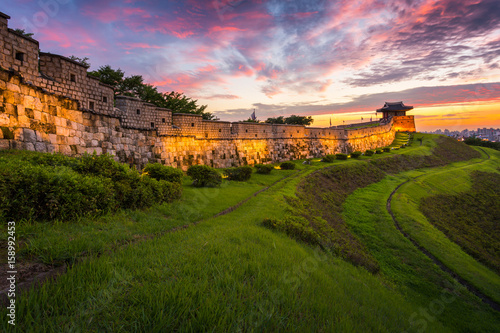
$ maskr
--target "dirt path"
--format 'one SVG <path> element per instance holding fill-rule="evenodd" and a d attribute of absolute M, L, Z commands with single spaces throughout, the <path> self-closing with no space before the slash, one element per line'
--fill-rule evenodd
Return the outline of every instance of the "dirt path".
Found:
<path fill-rule="evenodd" d="M 55 279 L 62 274 L 66 273 L 68 269 L 67 265 L 56 266 L 33 262 L 23 263 L 17 262 L 16 267 L 17 271 L 16 292 L 30 289 L 33 286 L 37 287 L 50 279 Z M 208 218 L 203 219 L 187 224 L 179 226 L 173 228 L 156 234 L 146 235 L 138 235 L 132 239 L 123 242 L 117 245 L 110 250 L 104 252 L 98 256 L 115 251 L 120 248 L 132 245 L 138 242 L 160 237 L 166 234 L 189 228 L 209 219 L 214 218 L 228 214 L 258 195 L 263 192 L 280 183 L 285 181 L 290 178 L 294 178 L 298 176 L 307 169 L 303 169 L 282 178 L 256 192 L 234 205 Z M 8 300 L 9 284 L 7 270 L 7 263 L 2 263 L 0 266 L 2 269 L 0 273 L 0 303 L 2 306 L 7 304 Z M 77 259 L 77 262 L 85 259 L 86 255 Z"/>

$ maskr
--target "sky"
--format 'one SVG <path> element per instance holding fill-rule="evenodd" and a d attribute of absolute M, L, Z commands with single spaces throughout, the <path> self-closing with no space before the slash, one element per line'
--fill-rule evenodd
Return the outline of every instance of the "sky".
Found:
<path fill-rule="evenodd" d="M 294 114 L 314 117 L 314 126 L 339 125 L 377 118 L 375 111 L 387 101 L 401 101 L 415 108 L 407 114 L 416 116 L 417 131 L 427 131 L 439 128 L 453 130 L 500 127 L 500 0 L 375 0 L 371 1 L 257 0 L 158 1 L 144 0 L 16 0 L 0 2 L 0 11 L 10 15 L 9 27 L 24 29 L 40 42 L 40 50 L 67 56 L 89 57 L 92 71 L 104 65 L 125 71 L 126 75 L 140 75 L 164 92 L 179 91 L 203 104 L 221 120 L 236 121 L 247 119 L 255 109 L 258 120 Z"/>

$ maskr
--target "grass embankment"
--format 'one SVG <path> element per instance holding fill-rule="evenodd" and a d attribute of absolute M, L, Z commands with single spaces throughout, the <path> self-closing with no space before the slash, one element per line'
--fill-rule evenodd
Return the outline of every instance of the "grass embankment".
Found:
<path fill-rule="evenodd" d="M 90 220 L 69 223 L 56 238 L 68 246 L 72 241 L 65 238 L 73 225 L 84 234 L 88 244 L 92 242 L 91 234 L 109 233 L 103 244 L 112 244 L 115 231 L 131 241 L 137 233 L 158 236 L 107 252 L 99 256 L 89 255 L 59 278 L 29 292 L 19 293 L 17 300 L 17 331 L 26 331 L 198 331 L 419 331 L 425 327 L 431 331 L 492 331 L 500 321 L 480 303 L 472 299 L 473 311 L 466 301 L 470 296 L 466 291 L 452 285 L 441 295 L 448 297 L 456 295 L 455 305 L 458 317 L 428 315 L 422 324 L 422 313 L 442 289 L 424 288 L 422 296 L 416 291 L 420 285 L 442 285 L 445 278 L 431 270 L 438 278 L 421 277 L 431 265 L 417 253 L 404 251 L 400 253 L 389 243 L 394 271 L 398 271 L 415 256 L 419 265 L 408 271 L 404 283 L 386 272 L 391 269 L 362 237 L 358 236 L 380 265 L 381 274 L 373 274 L 360 267 L 356 267 L 327 251 L 323 252 L 262 226 L 263 219 L 278 220 L 296 211 L 288 202 L 294 200 L 297 184 L 314 171 L 331 165 L 314 160 L 310 166 L 296 162 L 299 171 L 274 170 L 270 175 L 253 175 L 248 183 L 229 182 L 219 189 L 199 189 L 191 187 L 189 180 L 185 180 L 181 205 L 175 202 L 161 205 L 145 211 L 126 211 L 94 221 Z M 334 160 L 333 167 L 371 162 L 383 165 L 385 157 L 405 153 L 424 158 L 430 154 L 429 146 L 436 145 L 430 138 L 422 147 L 414 145 L 402 150 L 346 161 Z M 289 177 L 249 200 L 231 213 L 215 218 L 209 218 L 285 175 Z M 55 237 L 61 228 L 35 222 L 30 227 L 37 233 L 47 226 Z M 201 220 L 205 222 L 175 232 L 163 233 L 177 226 Z M 400 234 L 390 232 L 392 238 L 408 246 Z M 384 237 L 377 243 L 380 248 L 387 248 Z M 48 254 L 54 244 L 46 243 Z M 5 312 L 2 308 L 0 315 L 5 318 Z M 411 159 L 403 156 L 402 161 Z"/>
<path fill-rule="evenodd" d="M 262 227 L 263 218 L 278 218 L 286 213 L 287 205 L 284 196 L 293 197 L 297 185 L 304 176 L 327 164 L 314 161 L 310 166 L 296 163 L 299 171 L 275 171 L 262 177 L 280 178 L 291 173 L 290 177 L 253 198 L 236 210 L 226 215 L 207 219 L 197 226 L 168 233 L 156 238 L 122 247 L 97 257 L 91 255 L 70 269 L 56 281 L 51 281 L 36 289 L 20 294 L 17 299 L 17 331 L 64 331 L 253 331 L 401 331 L 409 328 L 408 318 L 418 309 L 411 301 L 407 301 L 383 280 L 334 256 L 293 240 L 284 235 Z M 248 186 L 263 187 L 262 183 L 269 184 L 273 180 L 252 175 L 254 183 L 231 183 L 213 192 L 192 188 L 185 183 L 184 200 L 196 193 L 204 198 L 198 211 L 188 216 L 193 219 L 210 216 L 236 200 L 235 196 Z M 154 230 L 174 216 L 185 224 L 182 209 L 178 217 L 175 203 L 162 205 L 166 211 L 170 207 L 168 218 L 164 216 L 139 212 L 124 212 L 122 218 L 135 213 L 145 218 L 139 221 L 129 221 L 123 227 L 140 225 L 144 228 L 150 224 Z M 430 323 L 434 330 L 447 331 L 440 322 Z"/>
<path fill-rule="evenodd" d="M 466 166 L 480 168 L 491 162 L 475 163 L 485 161 L 484 157 L 439 168 L 410 171 L 385 177 L 382 181 L 357 190 L 349 196 L 344 204 L 343 216 L 351 231 L 365 244 L 369 251 L 377 260 L 380 266 L 380 273 L 395 283 L 408 297 L 422 304 L 423 308 L 429 311 L 431 317 L 426 319 L 421 313 L 413 317 L 414 327 L 423 327 L 430 319 L 445 322 L 457 331 L 496 331 L 500 320 L 499 315 L 473 295 L 462 288 L 455 289 L 449 302 L 444 302 L 444 293 L 454 289 L 449 275 L 444 273 L 397 231 L 391 218 L 386 209 L 387 198 L 397 186 L 408 179 L 423 175 L 432 174 L 435 179 L 440 179 L 439 185 L 443 188 L 449 188 L 454 179 L 460 178 L 461 167 Z M 455 257 L 457 266 L 463 269 L 455 270 L 462 278 L 468 271 L 472 276 L 486 270 L 483 265 L 465 260 L 461 255 L 463 251 L 444 237 L 434 244 L 437 248 L 428 247 L 429 244 L 434 242 L 436 232 L 426 233 L 421 224 L 403 222 L 403 228 L 422 245 L 441 260 L 446 256 Z M 418 191 L 409 188 L 410 183 L 400 188 L 393 199 L 392 208 L 399 221 L 408 216 L 415 217 L 418 212 L 415 207 L 408 205 L 406 200 L 396 200 L 397 194 L 406 189 L 406 198 L 416 198 Z M 482 289 L 488 296 L 498 292 L 498 282 L 488 285 L 488 289 Z M 429 190 L 429 186 L 422 186 L 419 192 L 425 194 Z M 498 277 L 490 271 L 485 273 L 498 281 Z M 450 246 L 442 247 L 442 241 L 447 241 Z M 468 318 L 466 323 L 456 318 Z M 415 183 L 424 181 L 420 177 Z M 447 169 L 448 174 L 439 172 Z M 451 261 L 443 260 L 448 266 Z M 459 180 L 456 185 L 464 185 Z"/>
<path fill-rule="evenodd" d="M 377 262 L 357 238 L 348 229 L 341 216 L 343 203 L 349 195 L 357 189 L 382 180 L 389 173 L 393 174 L 417 168 L 436 166 L 463 159 L 469 159 L 480 154 L 464 145 L 457 145 L 455 140 L 444 138 L 438 138 L 438 144 L 433 150 L 433 155 L 423 155 L 424 149 L 418 149 L 405 155 L 395 155 L 390 157 L 378 159 L 372 159 L 368 162 L 353 165 L 347 164 L 338 167 L 324 169 L 314 173 L 306 179 L 299 185 L 297 194 L 301 207 L 296 210 L 296 215 L 302 217 L 303 225 L 317 233 L 321 243 L 355 264 L 363 266 L 375 273 L 379 268 Z"/>
<path fill-rule="evenodd" d="M 440 194 L 424 198 L 420 204 L 420 209 L 431 223 L 444 233 L 451 240 L 459 245 L 468 253 L 481 262 L 493 269 L 499 274 L 500 270 L 500 173 L 476 171 L 470 174 L 472 185 L 470 191 L 454 195 Z"/>
<path fill-rule="evenodd" d="M 461 163 L 426 172 L 417 179 L 402 186 L 394 196 L 392 205 L 394 213 L 404 231 L 448 267 L 487 296 L 500 303 L 500 277 L 480 262 L 481 261 L 498 272 L 497 266 L 498 258 L 498 228 L 498 168 L 500 164 L 500 153 L 484 147 L 492 158 L 478 163 Z M 424 213 L 428 214 L 432 221 L 429 221 Z M 487 194 L 483 191 L 488 188 Z"/>
<path fill-rule="evenodd" d="M 418 171 L 411 171 L 401 174 L 397 173 L 416 168 L 436 166 L 473 157 L 479 157 L 480 154 L 451 139 L 441 138 L 433 142 L 430 136 L 418 135 L 424 138 L 422 147 L 418 142 L 414 143 L 406 155 L 400 155 L 371 161 L 363 165 L 342 166 L 318 171 L 307 178 L 305 182 L 299 186 L 299 197 L 310 205 L 310 215 L 320 214 L 332 228 L 330 234 L 324 233 L 324 224 L 316 224 L 317 217 L 309 219 L 307 226 L 321 234 L 325 244 L 333 244 L 333 249 L 346 259 L 358 265 L 362 265 L 373 271 L 376 266 L 382 275 L 401 292 L 430 312 L 431 316 L 427 318 L 422 312 L 414 314 L 410 321 L 414 330 L 423 329 L 432 321 L 437 319 L 457 331 L 477 331 L 492 330 L 500 323 L 499 318 L 490 308 L 461 286 L 454 286 L 454 281 L 400 234 L 394 226 L 392 219 L 385 209 L 387 198 L 394 188 L 413 174 L 422 174 Z M 434 146 L 433 155 L 427 155 L 430 151 L 424 147 Z M 463 164 L 475 163 L 478 159 Z M 386 176 L 390 173 L 398 176 Z M 370 183 L 369 187 L 361 188 Z M 443 299 L 451 300 L 444 303 Z"/>

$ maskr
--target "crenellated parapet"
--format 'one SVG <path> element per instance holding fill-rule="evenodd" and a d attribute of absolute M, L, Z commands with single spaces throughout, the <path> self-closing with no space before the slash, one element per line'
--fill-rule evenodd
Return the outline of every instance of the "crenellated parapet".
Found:
<path fill-rule="evenodd" d="M 403 130 L 414 129 L 413 116 L 393 117 L 380 124 L 371 124 L 364 128 L 336 127 L 324 128 L 293 125 L 203 120 L 201 115 L 181 113 L 173 113 L 170 109 L 161 108 L 134 97 L 124 96 L 114 96 L 114 89 L 88 74 L 88 67 L 67 57 L 48 53 L 39 53 L 39 45 L 37 41 L 8 28 L 8 15 L 0 14 L 0 149 L 23 149 L 44 152 L 57 152 L 78 157 L 84 153 L 111 154 L 121 161 L 141 167 L 146 163 L 157 162 L 185 169 L 193 164 L 205 164 L 217 167 L 224 167 L 316 157 L 342 152 L 346 153 L 385 146 L 391 143 L 398 128 Z"/>
<path fill-rule="evenodd" d="M 29 82 L 36 83 L 39 77 L 38 64 L 38 58 L 39 42 L 29 37 L 27 37 L 17 32 L 12 29 L 8 28 L 8 22 L 9 16 L 0 12 L 0 65 L 2 68 L 14 71 L 18 73 L 22 73 L 24 79 Z"/>
<path fill-rule="evenodd" d="M 56 93 L 79 101 L 81 110 L 89 110 L 99 114 L 114 115 L 114 91 L 112 87 L 102 83 L 96 78 L 87 74 L 87 67 L 77 62 L 63 56 L 47 53 L 39 53 L 40 70 L 40 74 L 36 84 L 50 92 Z"/>

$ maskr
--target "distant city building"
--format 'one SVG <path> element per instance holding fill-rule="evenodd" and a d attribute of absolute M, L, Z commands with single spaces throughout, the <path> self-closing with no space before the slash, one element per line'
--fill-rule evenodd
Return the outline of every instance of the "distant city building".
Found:
<path fill-rule="evenodd" d="M 447 128 L 443 131 L 440 129 L 430 132 L 425 133 L 438 134 L 442 134 L 462 140 L 469 137 L 476 137 L 485 140 L 493 142 L 500 142 L 500 129 L 489 128 L 477 128 L 477 130 L 471 130 L 465 129 L 461 131 L 449 131 Z"/>

